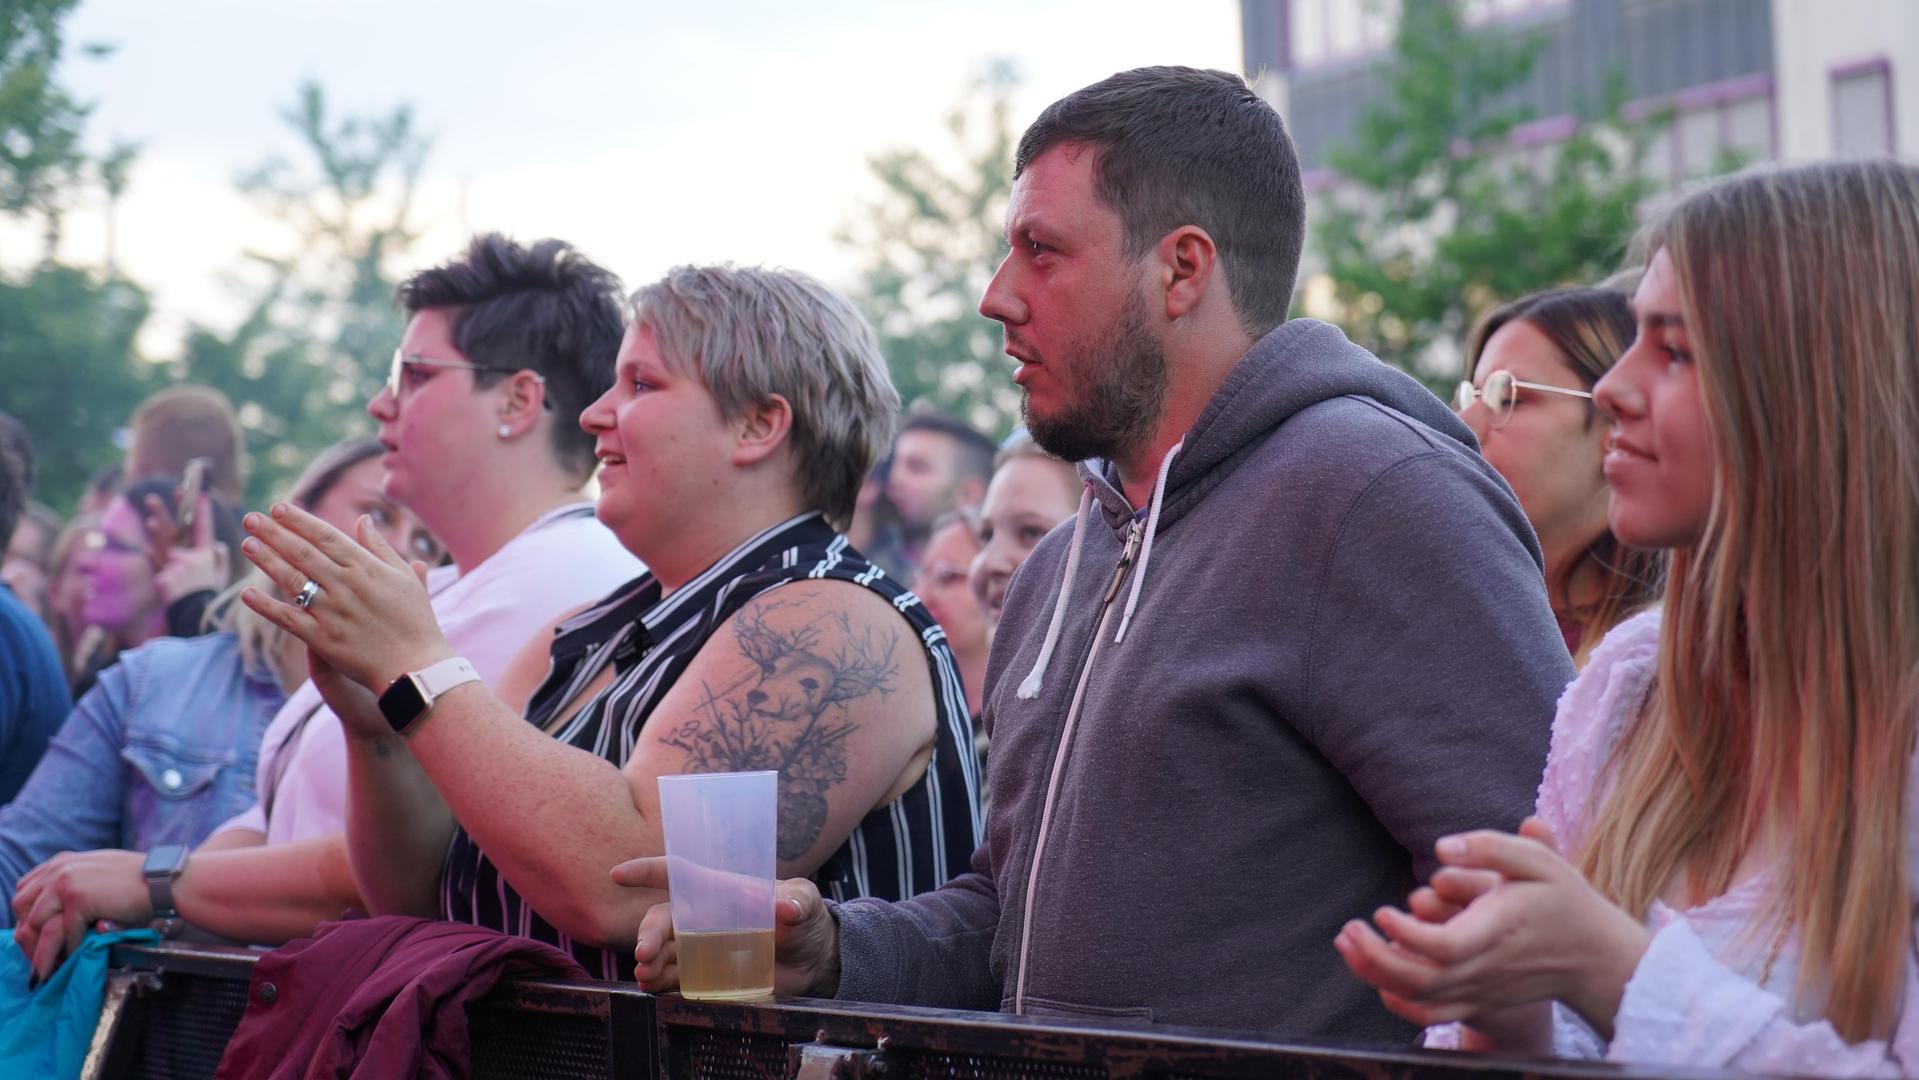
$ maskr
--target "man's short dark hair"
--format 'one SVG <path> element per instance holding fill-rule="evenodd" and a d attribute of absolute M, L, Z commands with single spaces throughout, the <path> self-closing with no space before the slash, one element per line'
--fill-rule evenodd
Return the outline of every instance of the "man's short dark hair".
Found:
<path fill-rule="evenodd" d="M 1094 183 L 1099 199 L 1118 213 L 1125 225 L 1128 255 L 1137 259 L 1173 229 L 1190 224 L 1205 230 L 1216 244 L 1242 328 L 1257 338 L 1286 320 L 1302 251 L 1305 226 L 1304 196 L 1298 155 L 1278 113 L 1236 75 L 1218 71 L 1166 66 L 1126 70 L 1050 104 L 1024 133 L 1015 157 L 1015 177 L 1047 150 L 1063 143 L 1082 143 L 1095 150 Z"/>
<path fill-rule="evenodd" d="M 544 377 L 546 398 L 562 421 L 553 425 L 556 458 L 585 478 L 594 466 L 594 440 L 576 422 L 581 412 L 611 386 L 623 323 L 620 280 L 563 241 L 548 239 L 525 246 L 494 232 L 476 236 L 462 255 L 442 265 L 416 273 L 398 286 L 398 300 L 409 316 L 427 309 L 451 309 L 453 344 L 472 364 L 509 371 L 531 370 Z M 491 386 L 505 374 L 475 372 L 476 386 Z"/>
<path fill-rule="evenodd" d="M 956 447 L 955 471 L 961 478 L 978 478 L 984 483 L 991 478 L 997 446 L 991 439 L 956 417 L 937 410 L 917 407 L 908 411 L 901 424 L 900 435 L 915 431 L 936 432 L 951 439 Z"/>

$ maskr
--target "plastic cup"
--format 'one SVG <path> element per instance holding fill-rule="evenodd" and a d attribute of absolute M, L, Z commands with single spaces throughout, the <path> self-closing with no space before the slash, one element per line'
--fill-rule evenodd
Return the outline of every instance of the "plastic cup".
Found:
<path fill-rule="evenodd" d="M 728 1001 L 754 1000 L 772 996 L 774 965 L 774 887 L 776 872 L 777 771 L 659 776 L 658 781 L 681 990 L 686 998 Z"/>

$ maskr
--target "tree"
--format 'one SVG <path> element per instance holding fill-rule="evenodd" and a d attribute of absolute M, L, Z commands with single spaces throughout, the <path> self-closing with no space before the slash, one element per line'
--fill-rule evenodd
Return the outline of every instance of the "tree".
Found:
<path fill-rule="evenodd" d="M 116 460 L 112 434 L 155 383 L 155 373 L 135 356 L 134 338 L 150 310 L 146 294 L 136 286 L 110 273 L 103 277 L 53 262 L 61 215 L 94 181 L 94 163 L 82 146 L 87 109 L 58 83 L 55 72 L 67 49 L 62 26 L 77 0 L 6 0 L 0 7 L 0 216 L 41 221 L 48 240 L 41 265 L 23 275 L 0 277 L 0 370 L 6 388 L 0 406 L 19 417 L 32 435 L 38 467 L 37 498 L 63 508 L 74 503 L 92 472 Z M 134 150 L 121 145 L 98 162 L 100 179 L 123 190 Z M 99 57 L 107 50 L 85 45 L 81 53 Z"/>
<path fill-rule="evenodd" d="M 111 437 L 143 397 L 159 385 L 158 372 L 135 358 L 134 338 L 149 312 L 148 298 L 137 286 L 118 278 L 99 279 L 80 269 L 46 264 L 19 282 L 0 280 L 0 372 L 4 372 L 3 408 L 20 418 L 32 436 L 38 472 L 36 498 L 64 511 L 75 504 L 91 474 L 121 457 Z"/>
<path fill-rule="evenodd" d="M 882 186 L 882 195 L 860 205 L 835 237 L 841 246 L 870 256 L 854 295 L 878 331 L 883 352 L 903 400 L 927 400 L 990 433 L 1007 431 L 1018 419 L 1019 401 L 997 325 L 977 314 L 979 298 L 1008 249 L 1004 234 L 1004 212 L 1012 181 L 1012 158 L 1017 136 L 1012 124 L 1013 98 L 1022 80 L 1010 60 L 989 60 L 944 119 L 951 144 L 943 154 L 920 148 L 894 148 L 868 158 L 869 167 Z"/>
<path fill-rule="evenodd" d="M 7 0 L 0 8 L 0 212 L 12 216 L 36 213 L 57 221 L 59 195 L 77 184 L 87 159 L 80 144 L 88 108 L 75 101 L 54 77 L 65 46 L 61 24 L 78 0 Z"/>
<path fill-rule="evenodd" d="M 1333 286 L 1331 317 L 1357 342 L 1405 370 L 1435 378 L 1457 372 L 1433 372 L 1432 355 L 1463 339 L 1476 319 L 1495 303 L 1541 288 L 1598 281 L 1616 270 L 1642 202 L 1656 190 L 1642 168 L 1646 144 L 1660 116 L 1629 125 L 1620 116 L 1623 94 L 1615 87 L 1551 153 L 1544 168 L 1515 151 L 1509 137 L 1532 114 L 1505 102 L 1532 72 L 1541 42 L 1497 30 L 1469 30 L 1451 0 L 1404 0 L 1382 101 L 1366 112 L 1351 141 L 1327 158 L 1341 181 L 1314 214 L 1316 247 Z"/>
<path fill-rule="evenodd" d="M 240 175 L 236 185 L 288 231 L 290 241 L 279 253 L 247 252 L 247 259 L 267 276 L 245 319 L 228 335 L 197 325 L 190 331 L 179 370 L 182 377 L 216 386 L 237 402 L 255 466 L 248 499 L 263 503 L 321 449 L 368 426 L 363 406 L 378 391 L 405 324 L 393 301 L 397 282 L 391 268 L 418 238 L 412 219 L 413 198 L 430 143 L 417 132 L 410 107 L 402 105 L 383 115 L 332 117 L 322 87 L 307 81 L 282 115 L 305 153 L 301 165 L 276 155 Z"/>

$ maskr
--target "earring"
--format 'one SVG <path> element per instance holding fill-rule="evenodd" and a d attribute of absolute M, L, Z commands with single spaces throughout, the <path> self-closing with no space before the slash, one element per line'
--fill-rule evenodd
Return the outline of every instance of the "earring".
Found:
<path fill-rule="evenodd" d="M 501 440 L 505 440 L 511 437 L 512 432 L 510 426 L 503 423 L 498 430 L 498 436 Z"/>

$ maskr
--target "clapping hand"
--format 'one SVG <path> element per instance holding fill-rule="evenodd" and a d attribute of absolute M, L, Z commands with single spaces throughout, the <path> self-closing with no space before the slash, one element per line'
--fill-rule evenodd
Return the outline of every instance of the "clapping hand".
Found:
<path fill-rule="evenodd" d="M 1462 1021 L 1507 1044 L 1524 1032 L 1531 1042 L 1541 1021 L 1543 1004 L 1557 999 L 1580 1013 L 1603 1037 L 1608 1037 L 1625 986 L 1651 939 L 1642 924 L 1600 895 L 1555 849 L 1550 830 L 1535 817 L 1523 824 L 1519 835 L 1482 831 L 1441 838 L 1435 849 L 1443 867 L 1408 899 L 1409 912 L 1383 907 L 1373 915 L 1378 931 L 1361 919 L 1348 922 L 1334 943 L 1353 972 L 1377 990 L 1389 1011 L 1423 1025 Z"/>
<path fill-rule="evenodd" d="M 267 514 L 249 513 L 243 523 L 250 536 L 242 544 L 243 553 L 296 602 L 280 601 L 255 588 L 243 591 L 242 599 L 250 608 L 308 645 L 315 681 L 353 734 L 384 735 L 388 730 L 376 711 L 363 707 L 342 708 L 338 699 L 348 693 L 337 676 L 344 676 L 375 697 L 399 677 L 454 655 L 436 621 L 424 584 L 426 566 L 400 556 L 365 516 L 358 520 L 354 539 L 294 505 L 280 503 Z M 297 603 L 304 590 L 308 604 Z M 353 695 L 362 705 L 370 698 Z"/>

